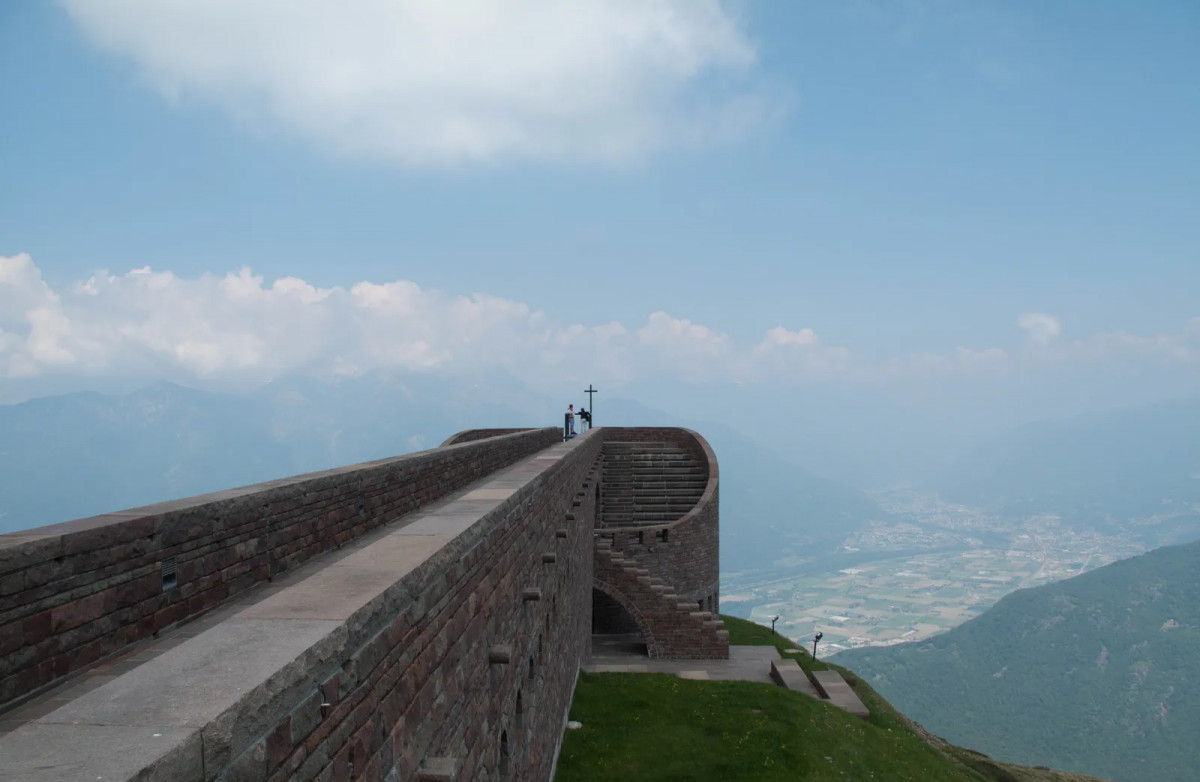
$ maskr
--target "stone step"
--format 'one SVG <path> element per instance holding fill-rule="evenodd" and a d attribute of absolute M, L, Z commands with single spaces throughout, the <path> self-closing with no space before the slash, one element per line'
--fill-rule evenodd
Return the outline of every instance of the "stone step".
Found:
<path fill-rule="evenodd" d="M 637 519 L 639 520 L 619 521 L 603 521 L 600 528 L 612 530 L 636 530 L 651 526 L 655 526 L 664 523 L 659 519 Z"/>
<path fill-rule="evenodd" d="M 771 678 L 783 687 L 806 694 L 814 698 L 820 698 L 819 693 L 799 666 L 795 659 L 786 658 L 771 661 Z"/>
<path fill-rule="evenodd" d="M 870 718 L 870 712 L 861 701 L 853 690 L 837 671 L 831 670 L 813 671 L 813 679 L 817 690 L 823 699 L 828 699 L 832 704 L 841 708 L 849 713 L 864 719 Z"/>

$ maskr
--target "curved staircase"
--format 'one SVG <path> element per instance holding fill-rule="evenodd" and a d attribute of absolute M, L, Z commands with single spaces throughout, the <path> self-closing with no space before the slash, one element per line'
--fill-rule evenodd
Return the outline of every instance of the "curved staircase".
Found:
<path fill-rule="evenodd" d="M 721 620 L 708 611 L 698 610 L 695 602 L 685 600 L 675 593 L 671 586 L 619 550 L 612 549 L 612 539 L 598 538 L 595 545 L 594 580 L 600 588 L 627 608 L 641 627 L 649 657 L 683 659 L 724 659 L 728 657 L 729 636 Z"/>
<path fill-rule="evenodd" d="M 672 443 L 654 442 L 629 442 L 613 441 L 603 445 L 603 489 L 599 518 L 600 527 L 616 528 L 655 525 L 676 520 L 692 509 L 702 496 L 708 481 L 708 468 L 688 450 Z"/>

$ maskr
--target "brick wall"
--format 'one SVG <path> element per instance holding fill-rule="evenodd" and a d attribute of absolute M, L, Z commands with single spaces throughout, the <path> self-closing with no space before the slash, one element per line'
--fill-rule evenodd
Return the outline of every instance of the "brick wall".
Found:
<path fill-rule="evenodd" d="M 0 536 L 0 706 L 21 698 L 125 646 L 217 605 L 232 595 L 351 540 L 430 501 L 562 439 L 558 428 L 523 431 L 400 457 L 301 476 Z M 164 564 L 175 560 L 175 588 L 164 589 Z"/>
<path fill-rule="evenodd" d="M 205 760 L 209 773 L 249 779 L 491 780 L 549 780 L 578 668 L 588 651 L 596 477 L 600 437 L 583 442 L 566 458 L 489 513 L 346 624 L 345 643 L 312 656 L 317 662 L 296 672 L 292 681 L 273 684 L 283 695 L 265 704 L 250 696 L 245 701 L 256 705 L 221 722 L 253 724 L 253 730 L 237 731 L 225 754 Z"/>
<path fill-rule="evenodd" d="M 678 428 L 607 428 L 602 429 L 607 440 L 669 442 L 689 450 L 696 459 L 708 467 L 708 485 L 694 508 L 676 521 L 665 524 L 642 526 L 634 529 L 604 530 L 600 535 L 613 541 L 613 548 L 651 571 L 653 575 L 672 585 L 679 595 L 714 613 L 719 609 L 719 470 L 715 455 L 705 439 L 694 431 Z"/>
<path fill-rule="evenodd" d="M 464 430 L 453 435 L 443 442 L 440 447 L 445 447 L 451 445 L 477 441 L 483 439 L 504 435 L 527 431 L 527 428 L 486 428 L 484 429 L 476 429 Z"/>

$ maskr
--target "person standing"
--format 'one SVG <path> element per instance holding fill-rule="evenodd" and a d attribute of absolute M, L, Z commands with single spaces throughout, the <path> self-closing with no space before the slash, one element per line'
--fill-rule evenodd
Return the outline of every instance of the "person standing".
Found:
<path fill-rule="evenodd" d="M 573 404 L 569 404 L 566 413 L 566 436 L 569 437 L 576 435 L 574 420 L 574 411 Z"/>

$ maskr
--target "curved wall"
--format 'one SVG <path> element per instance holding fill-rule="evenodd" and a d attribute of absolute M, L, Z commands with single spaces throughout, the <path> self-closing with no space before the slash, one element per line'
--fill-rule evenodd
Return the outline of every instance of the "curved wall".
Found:
<path fill-rule="evenodd" d="M 605 427 L 601 430 L 606 441 L 629 442 L 668 442 L 687 450 L 707 468 L 708 480 L 703 493 L 692 509 L 678 519 L 666 523 L 616 529 L 597 529 L 598 537 L 611 540 L 613 549 L 634 560 L 673 587 L 680 596 L 713 613 L 717 612 L 719 603 L 719 470 L 715 454 L 705 439 L 696 432 L 682 428 L 633 428 Z"/>

